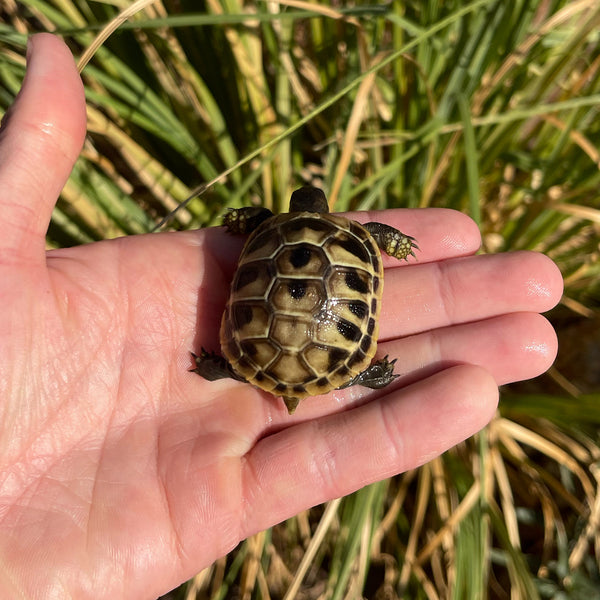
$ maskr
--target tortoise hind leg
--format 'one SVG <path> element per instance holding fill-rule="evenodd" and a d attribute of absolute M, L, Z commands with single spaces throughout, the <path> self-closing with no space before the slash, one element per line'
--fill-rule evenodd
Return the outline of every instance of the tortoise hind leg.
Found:
<path fill-rule="evenodd" d="M 381 250 L 393 257 L 400 259 L 406 259 L 410 255 L 415 256 L 413 249 L 419 249 L 413 237 L 409 236 L 386 224 L 375 222 L 368 222 L 362 226 L 372 235 Z"/>
<path fill-rule="evenodd" d="M 209 352 L 202 348 L 199 356 L 192 352 L 191 354 L 194 360 L 196 366 L 188 371 L 196 373 L 208 381 L 215 381 L 221 379 L 229 378 L 241 381 L 245 381 L 236 374 L 229 363 L 222 357 L 213 352 Z"/>
<path fill-rule="evenodd" d="M 343 389 L 355 385 L 359 385 L 373 389 L 379 389 L 386 386 L 399 376 L 393 373 L 396 359 L 389 361 L 387 355 L 383 358 L 373 363 L 363 371 L 346 383 L 336 389 Z"/>

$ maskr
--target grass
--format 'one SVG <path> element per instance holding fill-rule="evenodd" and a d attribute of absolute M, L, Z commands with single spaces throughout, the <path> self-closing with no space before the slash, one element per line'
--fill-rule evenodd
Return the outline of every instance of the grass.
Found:
<path fill-rule="evenodd" d="M 300 1 L 275 2 L 223 0 L 135 3 L 124 22 L 115 21 L 128 2 L 8 0 L 0 11 L 0 105 L 6 110 L 23 78 L 26 35 L 44 29 L 62 34 L 78 57 L 85 53 L 106 25 L 119 25 L 107 39 L 101 39 L 82 72 L 88 101 L 88 139 L 55 211 L 47 238 L 49 248 L 166 228 L 183 229 L 215 225 L 224 207 L 257 202 L 279 211 L 285 209 L 291 190 L 304 181 L 323 185 L 335 210 L 441 205 L 467 212 L 480 224 L 486 253 L 533 248 L 555 259 L 565 278 L 564 300 L 551 316 L 560 333 L 561 353 L 551 372 L 537 381 L 503 388 L 499 414 L 484 431 L 421 468 L 363 489 L 348 497 L 315 508 L 250 539 L 169 596 L 173 598 L 561 598 L 600 598 L 599 394 L 597 372 L 600 290 L 599 230 L 600 224 L 600 5 L 594 0 L 399 2 L 332 6 Z"/>

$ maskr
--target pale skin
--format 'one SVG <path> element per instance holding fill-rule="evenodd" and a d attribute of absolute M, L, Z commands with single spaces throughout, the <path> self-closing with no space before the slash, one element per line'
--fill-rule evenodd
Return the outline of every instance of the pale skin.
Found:
<path fill-rule="evenodd" d="M 58 38 L 45 34 L 33 38 L 23 90 L 2 127 L 0 139 L 0 336 L 0 598 L 153 598 L 171 589 L 234 547 L 240 540 L 320 502 L 349 493 L 369 483 L 416 467 L 480 430 L 495 414 L 499 384 L 535 377 L 551 365 L 557 348 L 554 330 L 540 313 L 557 304 L 563 282 L 555 265 L 543 255 L 531 253 L 474 256 L 481 242 L 477 228 L 467 216 L 448 210 L 396 210 L 355 216 L 358 220 L 384 221 L 415 237 L 422 251 L 408 264 L 387 258 L 378 356 L 398 358 L 396 369 L 401 375 L 390 387 L 378 391 L 355 387 L 303 401 L 291 417 L 281 401 L 236 380 L 207 382 L 189 371 L 191 350 L 216 349 L 218 324 L 240 243 L 219 229 L 131 237 L 46 253 L 44 237 L 53 207 L 82 146 L 86 126 L 84 94 L 71 54 Z"/>

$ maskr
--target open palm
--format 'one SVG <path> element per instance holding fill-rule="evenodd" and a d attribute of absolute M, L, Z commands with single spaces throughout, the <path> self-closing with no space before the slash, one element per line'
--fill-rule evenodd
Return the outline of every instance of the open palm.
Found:
<path fill-rule="evenodd" d="M 358 220 L 382 220 L 416 237 L 422 252 L 407 266 L 387 257 L 379 352 L 398 359 L 395 372 L 402 374 L 390 387 L 378 391 L 356 387 L 303 401 L 291 418 L 282 401 L 234 380 L 207 382 L 188 370 L 192 365 L 189 352 L 202 346 L 217 350 L 219 322 L 241 241 L 217 230 L 138 236 L 45 253 L 44 237 L 53 205 L 80 149 L 85 129 L 85 108 L 81 84 L 66 46 L 55 37 L 43 34 L 33 39 L 25 85 L 3 128 L 0 143 L 0 201 L 3 214 L 0 239 L 0 391 L 0 595 L 4 597 L 151 598 L 170 589 L 235 546 L 242 539 L 308 507 L 425 462 L 480 429 L 494 415 L 498 384 L 535 376 L 550 366 L 556 351 L 555 333 L 539 312 L 551 308 L 561 295 L 561 278 L 554 264 L 534 253 L 474 257 L 480 241 L 476 226 L 462 214 L 444 210 L 411 210 L 355 215 Z"/>

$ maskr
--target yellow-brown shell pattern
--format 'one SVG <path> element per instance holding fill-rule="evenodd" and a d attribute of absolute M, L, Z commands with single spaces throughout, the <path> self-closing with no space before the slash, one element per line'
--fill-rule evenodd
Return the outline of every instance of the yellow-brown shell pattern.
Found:
<path fill-rule="evenodd" d="M 306 212 L 297 212 L 269 218 L 251 234 L 242 251 L 221 325 L 221 348 L 235 372 L 252 384 L 275 395 L 300 399 L 325 393 L 346 383 L 370 364 L 377 347 L 378 323 L 383 285 L 383 269 L 379 248 L 369 233 L 358 223 L 336 215 Z"/>

